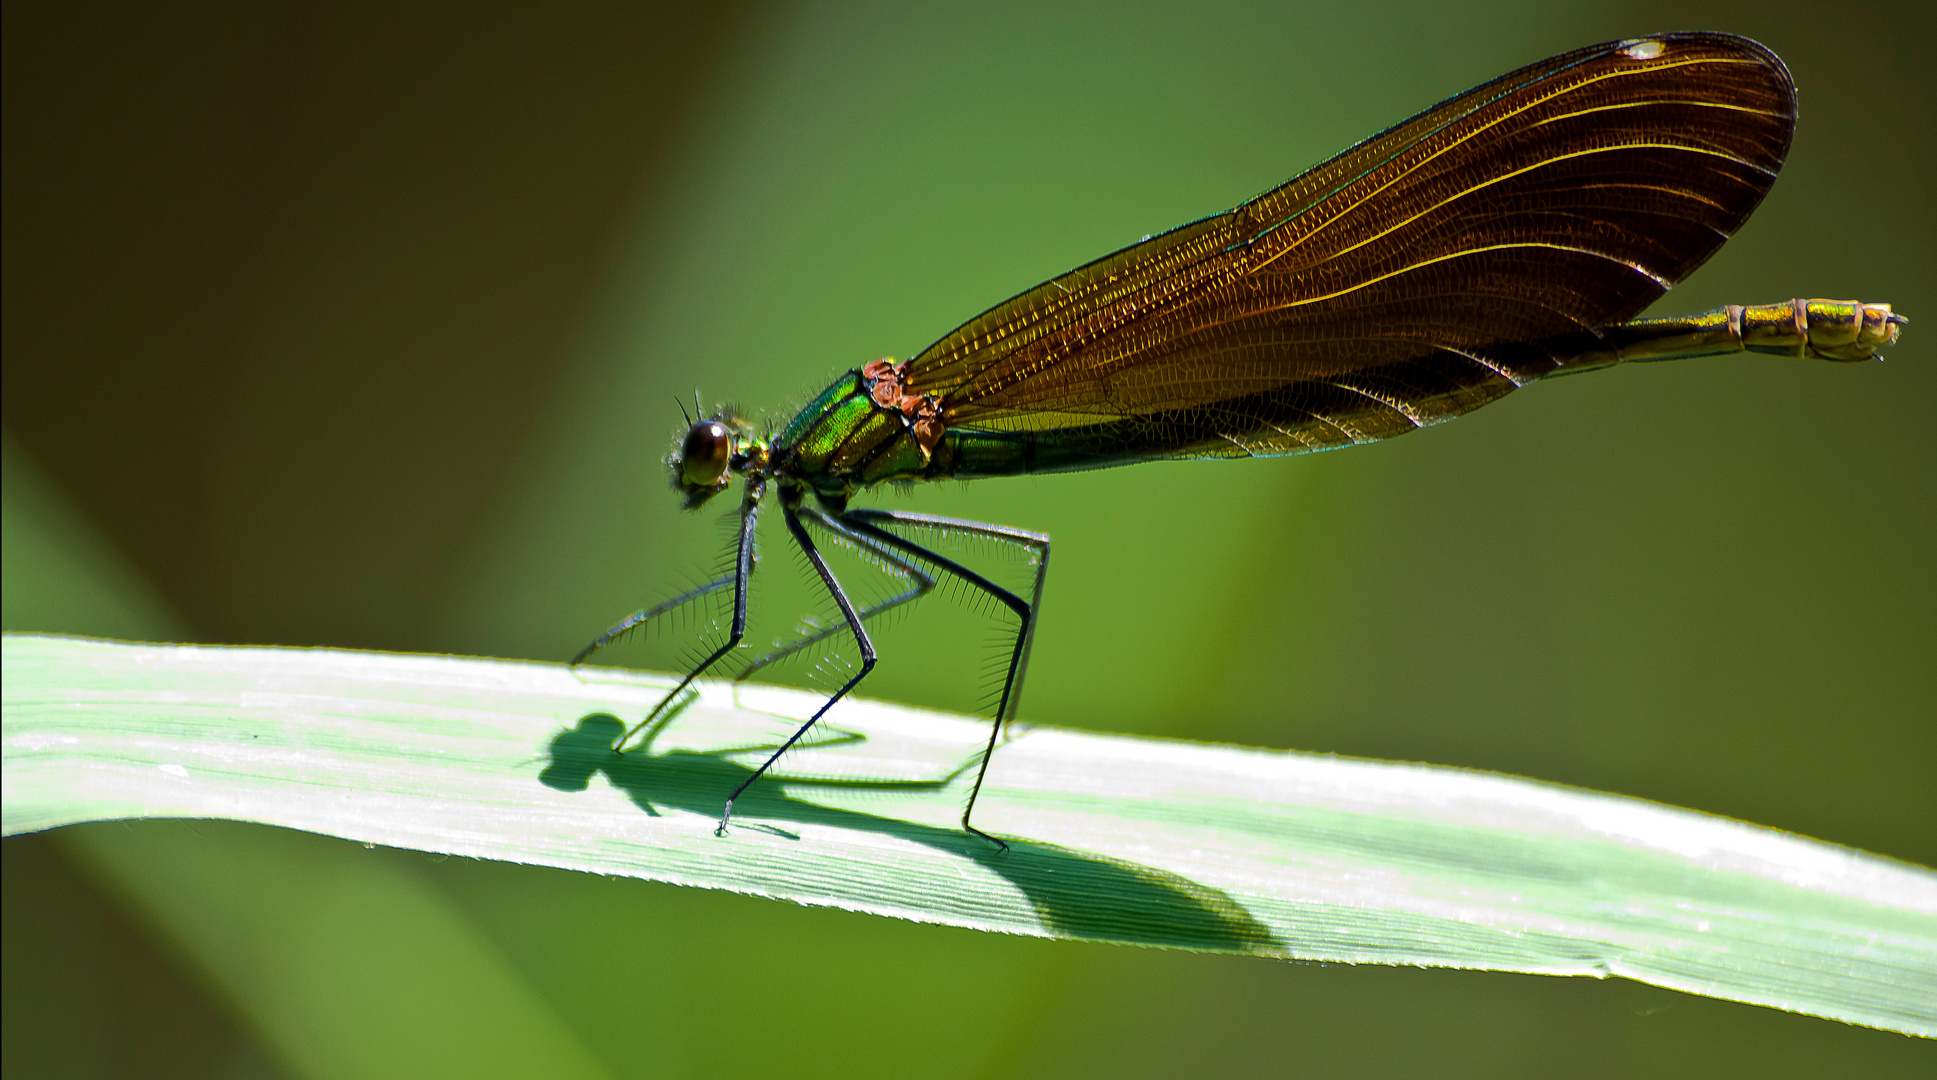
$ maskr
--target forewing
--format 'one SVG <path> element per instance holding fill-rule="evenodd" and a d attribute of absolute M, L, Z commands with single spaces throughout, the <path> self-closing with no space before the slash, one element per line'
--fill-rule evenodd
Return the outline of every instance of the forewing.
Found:
<path fill-rule="evenodd" d="M 1230 212 L 1183 226 L 1058 277 L 967 322 L 911 361 L 908 388 L 942 398 L 949 426 L 1043 429 L 1162 414 L 1307 388 L 1315 407 L 1388 415 L 1390 435 L 1467 411 L 1553 369 L 1541 340 L 1630 318 L 1709 257 L 1761 201 L 1786 155 L 1795 115 L 1793 86 L 1782 63 L 1759 44 L 1727 34 L 1669 34 L 1581 49 L 1510 73 L 1428 110 Z M 1239 408 L 1228 436 L 1232 453 L 1272 453 L 1314 448 L 1281 424 L 1247 427 Z"/>

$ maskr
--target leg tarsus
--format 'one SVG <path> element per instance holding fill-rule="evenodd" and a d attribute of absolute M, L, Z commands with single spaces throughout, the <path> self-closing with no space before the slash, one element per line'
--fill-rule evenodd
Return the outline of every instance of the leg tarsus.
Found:
<path fill-rule="evenodd" d="M 1010 847 L 1005 841 L 974 826 L 969 823 L 967 814 L 965 814 L 962 823 L 962 827 L 965 831 L 992 843 L 997 847 L 997 854 L 1006 854 L 1010 851 Z"/>

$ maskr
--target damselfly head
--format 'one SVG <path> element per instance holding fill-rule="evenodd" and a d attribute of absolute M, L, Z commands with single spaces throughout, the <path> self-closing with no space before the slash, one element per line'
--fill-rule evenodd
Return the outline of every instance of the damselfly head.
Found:
<path fill-rule="evenodd" d="M 746 423 L 728 413 L 713 418 L 700 420 L 691 425 L 667 461 L 674 487 L 684 496 L 686 508 L 693 509 L 727 488 L 734 472 L 746 467 L 754 456 L 765 457 L 755 452 L 763 449 L 759 440 L 753 439 Z"/>
<path fill-rule="evenodd" d="M 717 421 L 707 420 L 693 425 L 686 434 L 679 455 L 680 484 L 685 488 L 723 486 L 727 476 L 733 441 L 731 433 L 725 425 Z"/>

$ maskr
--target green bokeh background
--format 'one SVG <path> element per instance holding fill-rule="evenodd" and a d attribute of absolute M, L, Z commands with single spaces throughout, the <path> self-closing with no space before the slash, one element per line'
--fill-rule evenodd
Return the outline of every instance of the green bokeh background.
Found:
<path fill-rule="evenodd" d="M 1926 3 L 1334 4 L 789 4 L 478 7 L 7 4 L 4 15 L 5 628 L 565 658 L 603 625 L 714 564 L 718 513 L 677 514 L 659 465 L 683 395 L 781 411 L 859 361 L 912 352 L 989 303 L 1102 252 L 1252 195 L 1402 116 L 1517 65 L 1596 40 L 1697 26 L 1751 34 L 1785 57 L 1801 89 L 1802 120 L 1785 175 L 1747 228 L 1659 310 L 1821 295 L 1890 301 L 1916 321 L 1885 364 L 1849 368 L 1757 357 L 1649 367 L 1542 385 L 1448 427 L 1350 453 L 941 486 L 891 504 L 1047 530 L 1057 548 L 1023 716 L 1046 723 L 1471 766 L 1637 795 L 1937 864 L 1937 548 L 1937 328 L 1932 192 L 1937 20 Z M 318 1075 L 423 1074 L 411 1030 L 331 1029 L 345 1001 L 385 991 L 454 1013 L 502 982 L 491 1016 L 529 1013 L 616 1075 L 1709 1075 L 1929 1074 L 1928 1043 L 1613 981 L 1315 966 L 996 937 L 663 886 L 379 851 L 263 829 L 165 824 L 5 840 L 5 1072 L 11 1075 L 300 1076 L 288 1031 L 366 1048 Z M 963 620 L 932 599 L 885 630 L 869 695 L 953 708 L 982 654 L 955 648 Z M 409 992 L 377 990 L 351 942 L 430 941 Z M 383 881 L 324 913 L 300 905 L 303 876 Z M 530 1075 L 524 1058 L 455 1058 L 451 1070 Z"/>

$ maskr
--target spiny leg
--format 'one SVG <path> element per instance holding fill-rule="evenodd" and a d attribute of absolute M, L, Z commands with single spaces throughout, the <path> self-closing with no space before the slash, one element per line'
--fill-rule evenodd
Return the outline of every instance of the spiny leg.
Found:
<path fill-rule="evenodd" d="M 606 631 L 576 654 L 569 662 L 569 666 L 576 667 L 584 663 L 595 653 L 637 629 L 693 601 L 734 584 L 737 578 L 737 572 L 705 583 L 649 608 L 639 610 L 629 615 Z"/>
<path fill-rule="evenodd" d="M 1009 607 L 1020 622 L 989 740 L 961 821 L 964 830 L 987 839 L 1006 852 L 1008 844 L 972 825 L 970 819 L 999 736 L 1017 708 L 1046 577 L 1050 538 L 1045 534 L 953 518 L 883 510 L 852 510 L 841 515 L 839 521 L 865 534 L 931 563 Z M 1031 598 L 1028 602 L 971 570 L 923 546 L 878 527 L 882 523 L 962 532 L 1024 547 L 1036 553 L 1037 566 Z"/>
<path fill-rule="evenodd" d="M 750 776 L 735 789 L 726 802 L 717 832 L 725 833 L 734 803 L 747 788 L 769 770 L 779 758 L 807 733 L 832 706 L 844 697 L 869 674 L 876 662 L 876 654 L 859 615 L 799 519 L 797 502 L 783 501 L 783 516 L 790 533 L 812 564 L 841 611 L 848 627 L 854 636 L 861 653 L 861 669 L 838 690 Z M 783 500 L 787 499 L 788 492 L 783 488 Z"/>
<path fill-rule="evenodd" d="M 924 596 L 936 586 L 936 579 L 918 566 L 896 554 L 885 545 L 845 527 L 809 507 L 799 508 L 800 516 L 826 528 L 889 564 L 889 572 L 912 580 L 913 584 L 894 595 L 858 610 L 858 616 L 864 623 L 880 614 Z M 845 626 L 829 626 L 821 628 L 797 641 L 761 656 L 750 663 L 734 680 L 736 687 L 747 680 L 757 671 L 813 646 L 842 631 Z"/>
<path fill-rule="evenodd" d="M 1006 723 L 1016 712 L 1033 640 L 1035 615 L 1040 612 L 1051 539 L 1045 534 L 999 525 L 924 514 L 868 509 L 846 511 L 842 520 L 886 541 L 929 560 L 998 599 L 1021 616 L 1025 606 L 1029 615 L 1019 632 L 1020 652 L 1012 661 L 1011 675 L 1005 686 L 998 719 Z M 992 539 L 1032 551 L 1036 566 L 1030 600 L 1023 606 L 1015 595 L 925 547 L 868 525 L 881 523 L 960 532 Z"/>
<path fill-rule="evenodd" d="M 735 591 L 733 620 L 727 641 L 696 666 L 677 684 L 636 724 L 626 731 L 614 745 L 614 753 L 623 753 L 626 744 L 673 703 L 686 688 L 720 659 L 736 648 L 744 636 L 747 619 L 748 582 L 752 571 L 754 534 L 765 484 L 749 480 L 741 510 L 742 519 L 738 534 L 734 572 L 655 607 L 629 616 L 581 651 L 571 663 L 575 667 L 599 649 L 624 633 L 660 614 L 731 583 Z"/>

